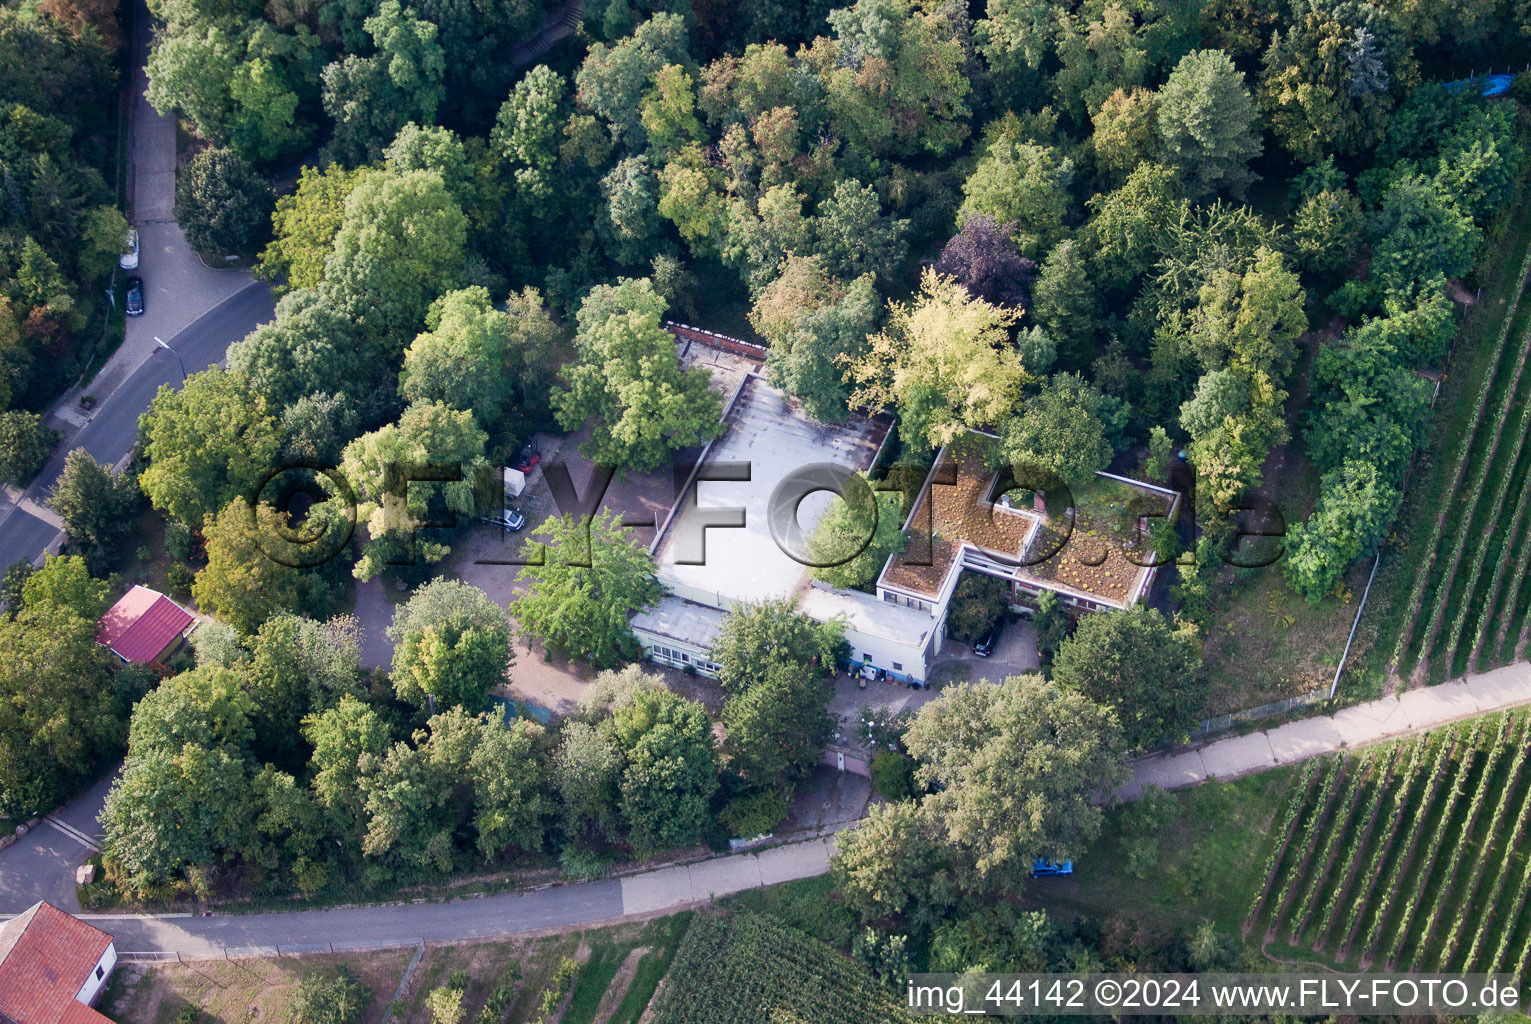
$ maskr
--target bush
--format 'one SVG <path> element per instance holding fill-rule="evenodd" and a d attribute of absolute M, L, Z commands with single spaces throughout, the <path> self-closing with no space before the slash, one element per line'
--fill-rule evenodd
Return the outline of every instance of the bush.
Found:
<path fill-rule="evenodd" d="M 463 1004 L 468 980 L 466 972 L 458 969 L 449 978 L 447 984 L 436 988 L 427 995 L 426 1004 L 431 1016 L 432 1024 L 462 1024 L 466 1014 L 466 1008 Z"/>
<path fill-rule="evenodd" d="M 892 750 L 881 750 L 873 757 L 870 767 L 870 777 L 873 788 L 883 799 L 893 802 L 911 799 L 915 792 L 913 773 L 914 761 L 906 755 Z"/>
<path fill-rule="evenodd" d="M 342 965 L 334 976 L 329 977 L 313 973 L 302 980 L 294 1008 L 294 1024 L 354 1024 L 370 1000 L 371 992 L 368 986 L 351 976 L 347 969 Z"/>
<path fill-rule="evenodd" d="M 559 856 L 560 868 L 565 877 L 576 880 L 592 880 L 606 877 L 612 866 L 612 858 L 602 854 L 570 845 L 561 850 Z"/>
<path fill-rule="evenodd" d="M 166 553 L 173 561 L 186 562 L 191 559 L 195 537 L 189 527 L 177 521 L 171 520 L 166 523 L 164 542 Z"/>
<path fill-rule="evenodd" d="M 972 643 L 1005 613 L 1008 603 L 1007 584 L 995 578 L 966 571 L 962 576 L 955 589 L 947 619 L 948 635 L 959 643 Z"/>
<path fill-rule="evenodd" d="M 719 814 L 719 818 L 730 830 L 733 835 L 740 838 L 752 838 L 768 834 L 790 813 L 790 803 L 784 795 L 774 790 L 765 790 L 746 796 L 736 797 L 730 800 Z"/>
<path fill-rule="evenodd" d="M 179 596 L 189 596 L 196 573 L 188 566 L 181 564 L 173 564 L 167 570 L 167 584 L 172 594 Z"/>

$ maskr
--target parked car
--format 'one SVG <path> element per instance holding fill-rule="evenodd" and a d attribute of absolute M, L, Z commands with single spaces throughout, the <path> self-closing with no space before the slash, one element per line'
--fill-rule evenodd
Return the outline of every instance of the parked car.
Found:
<path fill-rule="evenodd" d="M 124 249 L 119 260 L 120 267 L 125 270 L 136 270 L 139 264 L 140 246 L 139 234 L 136 228 L 129 228 L 126 235 Z"/>
<path fill-rule="evenodd" d="M 126 279 L 126 316 L 141 316 L 144 311 L 144 292 L 142 278 L 135 276 Z"/>
<path fill-rule="evenodd" d="M 507 507 L 500 512 L 480 517 L 481 522 L 513 532 L 521 530 L 525 525 L 525 517 L 516 509 Z"/>
<path fill-rule="evenodd" d="M 980 657 L 988 657 L 993 654 L 1002 635 L 1005 622 L 1004 618 L 1000 617 L 981 635 L 975 643 L 973 649 L 975 654 Z"/>
<path fill-rule="evenodd" d="M 1030 873 L 1032 878 L 1050 876 L 1067 876 L 1073 874 L 1073 867 L 1071 859 L 1066 859 L 1060 862 L 1038 857 L 1034 862 Z"/>
<path fill-rule="evenodd" d="M 531 443 L 527 443 L 522 448 L 513 468 L 524 474 L 528 474 L 540 463 L 540 453 L 537 447 Z"/>

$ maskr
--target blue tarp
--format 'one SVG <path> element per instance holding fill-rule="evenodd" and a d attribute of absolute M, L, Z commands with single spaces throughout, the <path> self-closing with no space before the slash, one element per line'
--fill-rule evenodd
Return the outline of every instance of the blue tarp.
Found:
<path fill-rule="evenodd" d="M 517 718 L 522 717 L 528 717 L 545 726 L 553 715 L 551 709 L 527 702 L 511 700 L 499 697 L 493 697 L 492 702 L 501 706 L 501 712 L 507 724 Z"/>
<path fill-rule="evenodd" d="M 1508 92 L 1514 80 L 1514 75 L 1508 74 L 1491 74 L 1491 75 L 1472 78 L 1445 83 L 1445 88 L 1454 92 L 1459 92 L 1472 88 L 1481 88 L 1481 96 L 1488 97 L 1501 95 Z"/>

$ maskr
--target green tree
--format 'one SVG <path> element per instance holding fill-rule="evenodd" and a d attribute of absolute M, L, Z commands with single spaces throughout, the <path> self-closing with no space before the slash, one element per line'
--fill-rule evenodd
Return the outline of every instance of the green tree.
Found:
<path fill-rule="evenodd" d="M 724 705 L 721 717 L 728 736 L 723 750 L 731 768 L 750 786 L 788 791 L 798 781 L 810 773 L 821 762 L 824 745 L 834 725 L 827 712 L 832 690 L 817 672 L 804 672 L 792 666 L 779 666 L 741 692 L 733 694 Z"/>
<path fill-rule="evenodd" d="M 289 292 L 277 305 L 275 320 L 262 324 L 228 349 L 226 364 L 229 372 L 243 378 L 250 388 L 264 397 L 269 409 L 281 409 L 284 421 L 291 406 L 309 395 L 346 392 L 354 395 L 360 404 L 369 410 L 379 404 L 374 400 L 366 400 L 367 382 L 380 379 L 374 363 L 382 361 L 367 339 L 359 336 L 352 322 L 329 299 L 310 289 Z"/>
<path fill-rule="evenodd" d="M 1110 790 L 1128 778 L 1121 729 L 1113 713 L 1081 694 L 1068 692 L 1032 674 L 993 683 L 956 686 L 920 708 L 904 737 L 905 746 L 918 763 L 917 783 L 935 789 L 920 805 L 920 811 L 971 866 L 979 887 L 1015 877 L 1033 857 L 1074 857 L 1100 832 L 1102 812 L 1092 799 L 1097 792 Z"/>
<path fill-rule="evenodd" d="M 811 222 L 813 234 L 812 252 L 821 257 L 828 272 L 841 280 L 850 281 L 870 274 L 885 285 L 890 285 L 895 281 L 907 251 L 907 221 L 884 216 L 875 190 L 870 186 L 861 186 L 849 180 L 836 184 L 833 194 L 821 204 Z"/>
<path fill-rule="evenodd" d="M 369 539 L 354 569 L 357 579 L 370 580 L 390 564 L 441 561 L 451 549 L 444 541 L 419 536 L 419 531 L 431 522 L 442 522 L 444 516 L 473 516 L 479 512 L 479 483 L 488 472 L 484 455 L 488 436 L 477 426 L 471 413 L 433 403 L 411 405 L 397 421 L 354 440 L 345 449 L 341 470 L 359 498 L 357 516 L 367 522 Z M 410 485 L 405 479 L 411 475 L 425 478 Z M 431 483 L 445 469 L 449 479 Z M 497 493 L 492 496 L 496 509 L 501 499 Z"/>
<path fill-rule="evenodd" d="M 622 159 L 600 181 L 605 204 L 606 217 L 600 224 L 614 260 L 625 265 L 641 265 L 650 261 L 654 254 L 660 228 L 659 185 L 647 158 L 641 155 Z"/>
<path fill-rule="evenodd" d="M 1407 80 L 1415 74 L 1405 42 L 1397 36 L 1392 15 L 1364 4 L 1329 4 L 1306 2 L 1294 5 L 1286 30 L 1272 33 L 1259 81 L 1259 100 L 1280 143 L 1301 162 L 1313 162 L 1331 153 L 1354 154 L 1379 143 L 1393 104 L 1389 90 L 1396 72 Z"/>
<path fill-rule="evenodd" d="M 1065 367 L 1078 368 L 1088 364 L 1095 352 L 1095 342 L 1100 320 L 1097 302 L 1097 288 L 1091 279 L 1079 244 L 1074 239 L 1067 239 L 1056 245 L 1043 261 L 1033 293 L 1033 315 L 1057 345 L 1059 358 Z"/>
<path fill-rule="evenodd" d="M 971 89 L 965 69 L 964 19 L 952 10 L 907 0 L 858 0 L 851 6 L 828 12 L 834 40 L 820 38 L 798 55 L 801 61 L 815 70 L 823 83 L 832 117 L 846 137 L 852 160 L 868 161 L 886 154 L 909 156 L 922 151 L 939 157 L 953 151 L 966 139 L 971 111 L 967 103 Z"/>
<path fill-rule="evenodd" d="M 47 600 L 13 609 L 14 617 L 0 614 L 0 812 L 18 820 L 51 810 L 76 781 L 83 780 L 100 759 L 118 754 L 125 735 L 120 710 L 115 706 L 109 652 L 94 642 L 98 625 L 89 607 L 77 608 Z"/>
<path fill-rule="evenodd" d="M 1221 50 L 1199 50 L 1183 56 L 1159 92 L 1157 126 L 1166 161 L 1178 170 L 1187 197 L 1199 201 L 1223 193 L 1240 199 L 1255 176 L 1247 165 L 1261 153 L 1262 146 L 1256 125 L 1256 112 L 1241 73 Z"/>
<path fill-rule="evenodd" d="M 1055 591 L 1046 590 L 1039 594 L 1032 620 L 1033 627 L 1036 633 L 1040 661 L 1045 665 L 1050 665 L 1062 643 L 1069 633 L 1070 622 Z"/>
<path fill-rule="evenodd" d="M 1202 287 L 1189 322 L 1189 343 L 1207 370 L 1231 367 L 1242 372 L 1266 374 L 1277 380 L 1285 380 L 1296 354 L 1296 340 L 1308 327 L 1304 306 L 1306 297 L 1296 274 L 1286 269 L 1281 254 L 1264 246 L 1256 252 L 1251 266 L 1243 275 L 1226 270 L 1216 270 Z"/>
<path fill-rule="evenodd" d="M 796 611 L 795 600 L 783 598 L 754 603 L 736 604 L 725 618 L 711 648 L 711 658 L 719 664 L 718 679 L 723 688 L 732 693 L 741 693 L 779 668 L 789 666 L 795 673 L 820 679 L 827 678 L 849 654 L 842 625 L 836 622 L 819 622 Z"/>
<path fill-rule="evenodd" d="M 963 187 L 966 198 L 958 214 L 959 226 L 976 215 L 988 216 L 998 223 L 1014 223 L 1012 239 L 1024 256 L 1033 257 L 1051 247 L 1059 235 L 1068 209 L 1068 187 L 1073 171 L 1072 161 L 1060 158 L 1048 147 L 1000 137 L 994 141 Z"/>
<path fill-rule="evenodd" d="M 609 123 L 613 140 L 634 150 L 641 148 L 645 140 L 642 118 L 642 101 L 656 74 L 668 65 L 690 66 L 686 24 L 678 13 L 659 13 L 636 27 L 631 35 L 609 46 L 603 43 L 593 44 L 574 80 L 578 101 Z"/>
<path fill-rule="evenodd" d="M 1289 585 L 1315 604 L 1334 591 L 1347 568 L 1358 558 L 1375 550 L 1383 540 L 1401 505 L 1402 495 L 1373 463 L 1347 458 L 1341 465 L 1322 476 L 1318 507 L 1306 522 L 1290 527 L 1286 540 L 1287 556 L 1282 567 Z"/>
<path fill-rule="evenodd" d="M 376 771 L 389 750 L 391 738 L 387 724 L 375 708 L 353 696 L 344 695 L 335 706 L 309 716 L 303 723 L 303 737 L 313 748 L 310 764 L 314 794 L 330 820 L 332 834 L 353 847 L 359 842 L 365 819 L 365 794 L 362 789 L 362 780 Z"/>
<path fill-rule="evenodd" d="M 429 708 L 461 706 L 473 713 L 484 706 L 492 689 L 505 683 L 513 657 L 510 626 L 504 611 L 479 589 L 460 581 L 438 578 L 420 588 L 396 613 L 386 635 L 395 645 L 391 673 L 396 694 L 402 699 Z"/>
<path fill-rule="evenodd" d="M 328 564 L 313 567 L 313 550 L 332 550 L 340 546 L 336 534 L 339 523 L 326 523 L 326 516 L 310 513 L 307 526 L 323 525 L 321 534 L 294 534 L 285 515 L 263 501 L 253 506 L 244 498 L 234 498 L 216 515 L 209 515 L 202 526 L 208 562 L 197 574 L 191 590 L 199 608 L 228 622 L 243 634 L 254 633 L 270 616 L 286 611 L 325 615 L 340 593 L 334 567 Z M 320 542 L 312 547 L 302 542 L 310 537 Z M 324 504 L 339 504 L 339 499 Z"/>
<path fill-rule="evenodd" d="M 942 278 L 927 269 L 914 304 L 891 303 L 886 328 L 869 340 L 867 354 L 850 364 L 847 376 L 856 384 L 851 403 L 877 409 L 895 406 L 900 412 L 904 437 L 931 447 L 944 445 L 973 428 L 982 428 L 997 422 L 1013 408 L 1026 373 L 1017 354 L 1009 345 L 1008 332 L 1019 314 L 973 297 L 953 279 Z"/>
<path fill-rule="evenodd" d="M 1436 276 L 1459 277 L 1469 269 L 1482 236 L 1468 215 L 1459 211 L 1422 175 L 1407 175 L 1389 188 L 1369 227 L 1373 240 L 1370 270 L 1372 279 L 1385 290 L 1399 295 L 1408 294 L 1413 287 Z"/>
<path fill-rule="evenodd" d="M 370 1003 L 372 995 L 370 988 L 351 975 L 348 968 L 341 964 L 333 976 L 316 971 L 305 976 L 299 984 L 293 1011 L 296 1024 L 355 1024 Z"/>
<path fill-rule="evenodd" d="M 0 482 L 13 482 L 24 487 L 41 470 L 59 436 L 56 432 L 44 426 L 38 414 L 16 410 L 0 412 Z"/>
<path fill-rule="evenodd" d="M 875 581 L 890 556 L 902 552 L 909 540 L 903 529 L 904 512 L 900 493 L 893 491 L 872 491 L 870 481 L 867 490 L 849 490 L 850 500 L 841 497 L 833 498 L 808 540 L 808 551 L 816 565 L 809 570 L 814 578 L 834 587 L 849 589 L 864 587 Z"/>
<path fill-rule="evenodd" d="M 272 218 L 273 238 L 262 252 L 255 269 L 256 276 L 271 282 L 285 281 L 285 287 L 292 289 L 315 289 L 321 283 L 327 258 L 343 222 L 347 197 L 369 171 L 364 168 L 349 171 L 336 163 L 322 169 L 312 166 L 303 166 L 295 191 L 276 200 Z"/>
<path fill-rule="evenodd" d="M 1192 397 L 1180 407 L 1181 426 L 1192 436 L 1186 452 L 1198 475 L 1197 504 L 1209 528 L 1215 529 L 1224 514 L 1245 490 L 1260 483 L 1262 466 L 1270 448 L 1287 438 L 1282 409 L 1286 396 L 1263 372 L 1250 375 L 1227 369 L 1203 374 Z"/>
<path fill-rule="evenodd" d="M 752 325 L 769 343 L 766 369 L 772 384 L 802 400 L 806 413 L 823 422 L 843 422 L 848 412 L 849 393 L 843 381 L 843 359 L 857 359 L 864 351 L 866 337 L 874 331 L 882 305 L 871 276 L 862 276 L 846 286 L 826 272 L 821 257 L 789 254 L 776 278 L 757 294 L 750 315 Z"/>
<path fill-rule="evenodd" d="M 564 832 L 571 840 L 578 842 L 593 834 L 614 838 L 616 831 L 615 814 L 617 787 L 622 768 L 622 750 L 608 731 L 583 721 L 569 721 L 558 731 L 558 748 L 554 754 L 551 769 L 552 782 L 557 791 Z"/>
<path fill-rule="evenodd" d="M 1296 258 L 1303 268 L 1319 275 L 1334 274 L 1347 268 L 1359 254 L 1365 231 L 1365 218 L 1358 198 L 1346 188 L 1322 191 L 1303 200 L 1293 217 L 1292 242 Z"/>
<path fill-rule="evenodd" d="M 625 750 L 625 765 L 619 785 L 619 812 L 626 827 L 628 842 L 640 857 L 698 842 L 707 824 L 709 802 L 718 785 L 717 762 L 711 723 L 704 707 L 658 686 L 633 690 L 627 700 L 612 709 L 611 729 Z"/>
<path fill-rule="evenodd" d="M 178 752 L 185 746 L 224 750 L 237 755 L 243 754 L 254 736 L 253 720 L 257 709 L 241 672 L 216 665 L 203 665 L 171 678 L 149 693 L 135 707 L 129 734 L 130 753 L 140 756 L 151 751 Z"/>
<path fill-rule="evenodd" d="M 839 834 L 829 863 L 836 888 L 863 921 L 895 919 L 930 927 L 945 918 L 961 896 L 961 869 L 936 822 L 912 800 L 872 806 L 860 824 Z"/>
<path fill-rule="evenodd" d="M 482 857 L 491 861 L 508 848 L 537 851 L 543 846 L 545 820 L 556 806 L 549 792 L 549 769 L 543 753 L 544 729 L 536 723 L 523 718 L 504 725 L 492 720 L 484 729 L 466 767 L 474 787 L 474 824 L 477 850 Z"/>
<path fill-rule="evenodd" d="M 426 320 L 427 333 L 419 334 L 406 352 L 400 382 L 400 395 L 413 402 L 438 402 L 448 407 L 470 410 L 481 425 L 498 424 L 516 387 L 508 366 L 515 325 L 510 316 L 493 308 L 487 289 L 479 287 L 447 293 L 433 304 Z"/>
<path fill-rule="evenodd" d="M 416 17 L 413 9 L 402 6 L 398 0 L 383 0 L 375 14 L 364 21 L 365 31 L 372 37 L 376 53 L 366 58 L 353 53 L 323 69 L 323 108 L 337 124 L 328 149 L 338 161 L 355 167 L 373 161 L 406 123 L 434 124 L 437 109 L 446 96 L 443 80 L 447 64 L 434 22 Z"/>
<path fill-rule="evenodd" d="M 325 264 L 325 286 L 340 310 L 352 317 L 364 335 L 376 336 L 388 351 L 398 354 L 419 329 L 431 301 L 460 284 L 466 256 L 467 219 L 438 173 L 418 170 L 396 174 L 368 173 L 347 195 L 343 223 L 335 235 L 333 252 Z"/>
<path fill-rule="evenodd" d="M 99 566 L 107 560 L 117 542 L 133 529 L 133 514 L 137 490 L 130 478 L 114 476 L 109 468 L 99 463 L 83 448 L 74 448 L 66 458 L 64 467 L 48 498 L 48 505 L 63 521 L 71 548 L 84 552 L 89 561 Z"/>
<path fill-rule="evenodd" d="M 559 161 L 559 148 L 568 100 L 568 85 L 564 77 L 540 63 L 523 75 L 499 110 L 490 138 L 491 146 L 514 167 L 517 194 L 525 201 L 539 203 L 553 201 L 560 190 L 556 168 Z"/>
<path fill-rule="evenodd" d="M 98 620 L 110 607 L 108 582 L 91 576 L 87 563 L 82 557 L 47 554 L 42 568 L 35 571 L 26 578 L 20 591 L 23 607 L 42 613 L 47 609 L 68 610 L 88 620 Z"/>
<path fill-rule="evenodd" d="M 207 149 L 194 156 L 178 174 L 173 213 L 185 232 L 188 244 L 198 252 L 221 259 L 224 254 L 254 254 L 268 237 L 274 205 L 273 193 L 268 182 L 251 170 L 237 154 L 227 149 Z"/>
<path fill-rule="evenodd" d="M 1048 378 L 1036 396 L 1026 401 L 1019 415 L 1005 422 L 1001 448 L 1004 458 L 1013 466 L 1044 466 L 1059 476 L 1072 488 L 1088 482 L 1109 464 L 1113 450 L 1100 414 L 1104 395 L 1078 375 L 1065 373 Z"/>
<path fill-rule="evenodd" d="M 1158 142 L 1156 130 L 1157 97 L 1154 92 L 1135 85 L 1130 91 L 1118 87 L 1092 114 L 1093 131 L 1091 141 L 1097 165 L 1112 181 L 1121 182 L 1140 165 L 1150 162 L 1156 151 Z"/>
<path fill-rule="evenodd" d="M 608 666 L 638 651 L 628 623 L 631 613 L 654 605 L 664 593 L 655 576 L 652 557 L 630 541 L 617 513 L 606 511 L 587 517 L 566 516 L 547 519 L 538 532 L 548 539 L 543 548 L 543 564 L 524 566 L 517 577 L 529 586 L 515 601 L 515 616 L 526 639 L 537 638 L 551 651 L 583 659 L 597 666 Z"/>
<path fill-rule="evenodd" d="M 994 577 L 970 572 L 963 572 L 954 591 L 947 618 L 947 633 L 958 643 L 971 643 L 979 638 L 986 630 L 1007 613 L 1009 602 L 1009 588 L 1004 582 Z"/>
<path fill-rule="evenodd" d="M 1055 682 L 1116 710 L 1128 745 L 1142 750 L 1163 741 L 1182 742 L 1189 735 L 1206 704 L 1207 691 L 1194 635 L 1173 628 L 1160 612 L 1139 603 L 1124 611 L 1084 616 L 1073 634 L 1062 642 L 1053 660 L 1052 677 Z"/>
<path fill-rule="evenodd" d="M 721 431 L 721 400 L 708 386 L 708 372 L 681 368 L 672 336 L 662 327 L 665 305 L 647 279 L 621 279 L 616 286 L 599 286 L 586 297 L 578 315 L 577 345 L 581 360 L 565 371 L 569 386 L 554 390 L 553 401 L 561 427 L 574 431 L 593 417 L 592 437 L 580 450 L 599 464 L 644 473 L 663 465 L 673 450 L 705 443 Z"/>
<path fill-rule="evenodd" d="M 242 378 L 214 366 L 189 377 L 180 391 L 163 384 L 139 424 L 149 463 L 139 476 L 139 485 L 156 508 L 191 527 L 201 523 L 204 517 L 224 509 L 233 498 L 251 495 L 275 464 L 279 440 L 264 397 L 253 392 Z"/>
<path fill-rule="evenodd" d="M 155 748 L 130 756 L 108 795 L 101 816 L 105 857 L 121 874 L 119 885 L 134 896 L 161 893 L 188 869 L 213 865 L 243 849 L 251 839 L 254 814 L 249 763 L 237 753 L 187 744 L 176 751 Z"/>
<path fill-rule="evenodd" d="M 1092 213 L 1081 237 L 1087 242 L 1089 272 L 1109 288 L 1126 291 L 1152 269 L 1169 237 L 1169 226 L 1179 205 L 1179 191 L 1174 170 L 1160 164 L 1142 163 L 1132 169 L 1120 188 L 1092 196 L 1087 204 Z"/>

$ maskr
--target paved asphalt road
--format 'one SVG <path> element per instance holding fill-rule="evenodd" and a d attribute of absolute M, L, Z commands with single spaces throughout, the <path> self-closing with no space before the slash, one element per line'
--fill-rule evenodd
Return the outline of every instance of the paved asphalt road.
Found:
<path fill-rule="evenodd" d="M 90 918 L 93 924 L 112 934 L 120 952 L 173 950 L 189 956 L 220 954 L 227 950 L 274 952 L 273 947 L 385 943 L 414 939 L 437 941 L 481 938 L 623 917 L 622 882 L 614 879 L 455 902 L 354 908 L 274 914 L 196 918 Z"/>
<path fill-rule="evenodd" d="M 83 447 L 101 463 L 112 465 L 131 450 L 136 438 L 138 417 L 147 407 L 162 383 L 179 387 L 182 380 L 181 364 L 172 353 L 160 350 L 139 367 L 101 407 L 70 444 L 57 450 L 26 493 L 41 504 L 61 472 L 68 449 Z M 275 314 L 272 297 L 268 286 L 254 282 L 209 310 L 172 338 L 165 339 L 184 364 L 187 373 L 193 373 L 222 361 L 229 346 Z M 34 559 L 58 532 L 22 509 L 7 504 L 11 511 L 0 519 L 0 567 L 21 558 Z"/>

